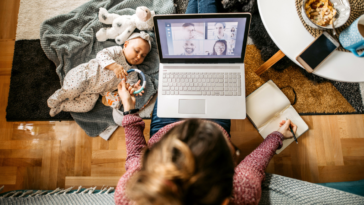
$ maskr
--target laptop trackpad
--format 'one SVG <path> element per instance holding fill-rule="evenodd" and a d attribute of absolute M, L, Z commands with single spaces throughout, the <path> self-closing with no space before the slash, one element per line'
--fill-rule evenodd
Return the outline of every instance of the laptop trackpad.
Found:
<path fill-rule="evenodd" d="M 205 114 L 205 100 L 203 99 L 180 99 L 179 102 L 179 111 L 177 111 L 181 114 Z"/>

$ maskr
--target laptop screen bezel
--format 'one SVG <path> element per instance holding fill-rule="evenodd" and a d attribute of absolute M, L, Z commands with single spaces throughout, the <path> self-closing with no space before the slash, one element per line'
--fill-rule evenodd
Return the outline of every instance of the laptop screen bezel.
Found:
<path fill-rule="evenodd" d="M 161 63 L 211 63 L 209 64 L 216 63 L 244 63 L 245 54 L 246 50 L 248 35 L 250 27 L 251 19 L 251 14 L 243 12 L 244 13 L 224 13 L 210 14 L 212 13 L 204 14 L 183 14 L 161 15 L 156 15 L 153 17 L 154 25 L 154 29 L 156 37 L 158 52 Z M 157 20 L 162 19 L 197 19 L 200 18 L 246 18 L 245 30 L 243 42 L 242 46 L 243 46 L 240 58 L 218 58 L 220 59 L 212 58 L 195 58 L 191 59 L 183 58 L 163 58 L 161 47 L 161 43 L 159 41 L 160 37 Z"/>

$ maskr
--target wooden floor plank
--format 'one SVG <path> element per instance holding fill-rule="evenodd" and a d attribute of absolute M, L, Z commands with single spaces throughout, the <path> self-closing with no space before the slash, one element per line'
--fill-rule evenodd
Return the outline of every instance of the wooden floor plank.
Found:
<path fill-rule="evenodd" d="M 55 140 L 55 134 L 54 130 L 55 122 L 35 122 L 29 121 L 31 122 L 14 122 L 13 125 L 13 129 L 12 140 L 29 140 L 29 138 L 31 138 L 37 140 Z"/>
<path fill-rule="evenodd" d="M 324 140 L 323 136 L 327 133 L 326 129 L 330 129 L 331 128 L 326 128 L 324 123 L 323 125 L 322 121 L 326 119 L 325 118 L 324 116 L 314 116 L 312 117 L 313 121 L 312 125 L 310 127 L 312 130 L 313 135 L 310 137 L 313 137 L 315 140 L 315 146 L 317 147 L 316 152 L 316 156 L 317 166 L 326 166 L 326 156 L 325 152 L 326 148 L 324 145 Z"/>
<path fill-rule="evenodd" d="M 100 150 L 108 150 L 109 148 L 109 142 L 111 141 L 102 140 L 100 141 L 99 142 L 100 146 Z M 118 137 L 113 137 L 116 138 Z"/>
<path fill-rule="evenodd" d="M 292 162 L 292 169 L 294 178 L 299 179 L 306 180 L 304 181 L 314 182 L 318 181 L 318 171 L 316 157 L 316 150 L 315 139 L 312 137 L 314 133 L 314 129 L 311 129 L 298 138 L 299 144 L 292 143 L 290 146 L 290 150 Z M 312 124 L 312 116 L 305 116 L 304 119 L 308 125 Z"/>
<path fill-rule="evenodd" d="M 65 178 L 65 188 L 73 187 L 76 188 L 79 186 L 88 187 L 92 187 L 97 186 L 97 189 L 99 189 L 103 186 L 111 186 L 115 188 L 120 178 L 119 176 L 109 177 L 92 177 L 94 176 L 88 177 L 73 177 L 69 176 Z"/>
<path fill-rule="evenodd" d="M 42 159 L 40 158 L 36 159 L 35 157 L 34 159 L 32 158 L 28 159 L 24 158 L 0 158 L 2 159 L 0 165 L 1 166 L 8 166 L 25 167 L 41 167 L 42 165 Z"/>
<path fill-rule="evenodd" d="M 348 165 L 344 166 L 322 166 L 324 167 L 319 166 L 318 169 L 319 169 L 320 183 L 336 182 L 349 181 L 355 181 L 364 179 L 364 174 L 363 169 L 364 171 L 364 166 L 362 165 Z"/>
<path fill-rule="evenodd" d="M 275 174 L 276 174 L 288 177 L 294 178 L 292 167 L 292 160 L 290 156 L 281 156 L 279 157 L 275 157 L 274 160 L 274 166 Z"/>
<path fill-rule="evenodd" d="M 336 116 L 338 122 L 340 138 L 364 138 L 364 122 L 363 115 L 352 115 L 349 117 L 346 115 L 338 115 L 340 116 Z"/>
<path fill-rule="evenodd" d="M 52 147 L 52 141 L 48 141 L 44 144 L 43 148 L 42 157 L 42 164 L 40 181 L 40 189 L 46 190 L 48 189 L 49 179 L 51 159 Z"/>
<path fill-rule="evenodd" d="M 7 39 L 3 40 L 0 40 L 0 76 L 9 76 L 11 73 L 12 63 L 14 51 L 15 44 L 15 40 L 12 40 Z M 1 25 L 1 21 L 0 23 Z"/>
<path fill-rule="evenodd" d="M 92 145 L 92 138 L 88 136 L 84 133 L 83 136 L 83 143 L 82 160 L 82 176 L 91 176 L 91 169 Z"/>
<path fill-rule="evenodd" d="M 17 189 L 33 189 L 35 190 L 40 188 L 40 184 L 42 182 L 39 180 L 41 177 L 41 167 L 18 167 L 17 173 L 17 177 L 16 184 Z"/>
<path fill-rule="evenodd" d="M 0 184 L 5 185 L 15 185 L 16 183 L 16 179 L 17 167 L 11 166 L 1 166 L 0 169 Z"/>
<path fill-rule="evenodd" d="M 75 176 L 82 176 L 83 172 L 83 154 L 84 138 L 86 137 L 83 132 L 85 132 L 80 128 L 79 127 L 75 130 L 74 130 L 76 134 L 75 137 L 75 164 L 74 168 L 75 172 Z"/>
<path fill-rule="evenodd" d="M 0 76 L 0 123 L 0 140 L 2 141 L 6 141 L 11 139 L 12 137 L 13 127 L 13 122 L 7 122 L 6 119 L 6 109 L 8 100 L 8 96 L 10 83 L 10 76 Z"/>
<path fill-rule="evenodd" d="M 103 158 L 110 159 L 125 159 L 126 157 L 126 150 L 97 150 L 92 153 L 92 159 L 105 159 Z"/>
<path fill-rule="evenodd" d="M 311 116 L 303 116 L 304 121 L 307 123 L 310 129 L 308 132 L 303 135 L 301 140 L 299 141 L 304 145 L 302 146 L 301 147 L 302 151 L 300 154 L 302 161 L 303 162 L 299 161 L 296 163 L 301 164 L 302 168 L 301 175 L 300 179 L 311 182 L 318 182 L 319 180 L 319 176 L 317 158 L 316 160 L 317 149 L 315 141 L 314 134 L 313 117 Z"/>
<path fill-rule="evenodd" d="M 23 158 L 27 159 L 42 158 L 43 154 L 43 150 L 41 149 L 37 149 L 19 150 L 14 150 L 4 149 L 0 149 L 0 158 Z"/>
<path fill-rule="evenodd" d="M 350 165 L 357 166 L 359 167 L 364 166 L 364 156 L 344 156 L 344 164 L 345 166 Z M 364 177 L 363 178 L 364 180 Z"/>
<path fill-rule="evenodd" d="M 21 149 L 25 150 L 30 149 L 42 149 L 44 145 L 44 143 L 43 141 L 35 140 L 9 140 L 5 141 L 2 141 L 0 144 L 0 149 Z"/>
<path fill-rule="evenodd" d="M 119 176 L 125 173 L 125 160 L 113 159 L 94 159 L 92 160 L 91 171 L 91 176 Z"/>
<path fill-rule="evenodd" d="M 75 158 L 75 140 L 76 136 L 74 130 L 77 130 L 77 124 L 73 122 L 68 124 L 68 127 L 64 127 L 65 130 L 64 130 L 66 138 L 62 140 L 61 141 L 60 153 L 59 158 L 58 164 L 57 183 L 57 187 L 64 187 L 65 185 L 65 177 L 68 176 L 74 176 Z"/>
<path fill-rule="evenodd" d="M 20 0 L 13 0 L 11 1 L 0 1 L 0 39 L 15 39 L 16 29 L 17 24 L 19 7 L 20 3 Z"/>
<path fill-rule="evenodd" d="M 49 173 L 49 178 L 48 189 L 56 189 L 57 187 L 58 168 L 59 162 L 58 164 L 59 160 L 60 156 L 59 157 L 60 151 L 61 141 L 57 140 L 58 141 L 52 141 L 51 155 L 50 160 L 51 158 Z"/>
<path fill-rule="evenodd" d="M 344 138 L 346 139 L 341 139 L 342 151 L 343 155 L 346 156 L 363 156 L 364 158 L 364 138 Z"/>

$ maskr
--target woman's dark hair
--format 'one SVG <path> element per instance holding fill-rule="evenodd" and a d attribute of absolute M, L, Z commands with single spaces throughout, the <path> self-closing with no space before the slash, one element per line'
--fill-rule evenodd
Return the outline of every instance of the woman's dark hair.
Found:
<path fill-rule="evenodd" d="M 225 49 L 222 54 L 222 55 L 226 55 L 227 45 L 227 44 L 226 40 L 217 40 L 214 45 L 213 47 L 213 51 L 212 55 L 217 55 L 216 51 L 215 50 L 215 45 L 218 43 L 223 43 L 225 45 Z"/>
<path fill-rule="evenodd" d="M 225 199 L 232 195 L 233 184 L 234 166 L 231 152 L 226 140 L 221 131 L 213 122 L 193 119 L 180 124 L 176 126 L 166 133 L 164 137 L 150 148 L 145 149 L 142 159 L 142 166 L 141 170 L 135 173 L 128 183 L 126 190 L 127 197 L 138 204 L 177 204 L 200 205 L 221 205 Z"/>

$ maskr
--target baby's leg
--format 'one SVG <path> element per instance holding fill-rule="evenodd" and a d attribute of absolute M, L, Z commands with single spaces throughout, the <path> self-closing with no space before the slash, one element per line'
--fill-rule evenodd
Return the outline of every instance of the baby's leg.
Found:
<path fill-rule="evenodd" d="M 56 113 L 52 116 L 59 113 L 62 110 L 60 106 L 65 101 L 71 100 L 71 101 L 78 97 L 84 92 L 88 85 L 87 79 L 85 74 L 83 71 L 84 67 L 79 67 L 72 69 L 66 76 L 62 88 L 58 90 L 51 96 L 49 98 L 47 101 L 48 106 L 52 109 L 51 113 Z M 54 111 L 58 109 L 58 112 Z"/>
<path fill-rule="evenodd" d="M 78 97 L 72 100 L 67 100 L 61 103 L 61 105 L 56 108 L 52 109 L 51 109 L 50 113 L 51 117 L 53 114 L 53 116 L 57 114 L 62 111 L 69 112 L 87 112 L 93 109 L 97 100 L 98 100 L 99 94 L 91 93 L 93 94 L 82 94 Z"/>

